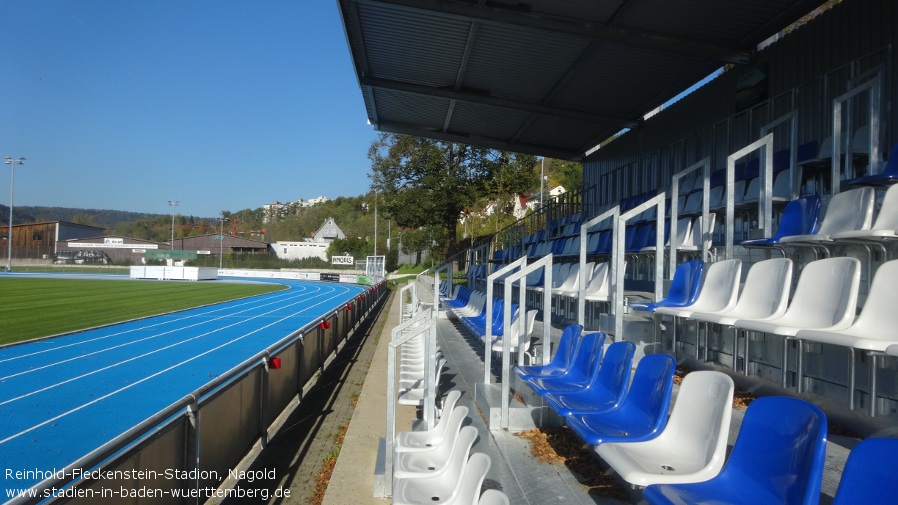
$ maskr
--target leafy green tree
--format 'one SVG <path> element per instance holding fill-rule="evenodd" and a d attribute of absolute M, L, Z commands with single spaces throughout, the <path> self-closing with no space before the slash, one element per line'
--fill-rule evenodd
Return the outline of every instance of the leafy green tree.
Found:
<path fill-rule="evenodd" d="M 332 241 L 327 250 L 328 260 L 335 256 L 340 256 L 347 255 L 355 257 L 357 259 L 361 259 L 373 254 L 373 244 L 366 239 L 357 237 L 348 237 L 345 239 L 336 239 Z"/>
<path fill-rule="evenodd" d="M 413 228 L 436 226 L 444 229 L 447 249 L 447 255 L 451 257 L 457 252 L 457 225 L 462 212 L 483 197 L 499 197 L 524 191 L 532 184 L 532 168 L 535 162 L 534 156 L 505 152 L 474 146 L 411 136 L 381 133 L 369 148 L 369 158 L 372 162 L 372 188 L 380 194 L 379 208 L 400 227 Z"/>

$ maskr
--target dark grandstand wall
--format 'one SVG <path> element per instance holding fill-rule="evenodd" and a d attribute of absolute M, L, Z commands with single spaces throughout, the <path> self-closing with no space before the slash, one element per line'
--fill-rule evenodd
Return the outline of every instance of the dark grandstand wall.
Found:
<path fill-rule="evenodd" d="M 898 121 L 891 112 L 895 97 L 893 53 L 898 37 L 898 4 L 892 0 L 846 0 L 759 52 L 754 65 L 734 67 L 692 94 L 646 121 L 642 129 L 630 131 L 590 156 L 584 166 L 584 188 L 596 187 L 584 199 L 591 208 L 651 189 L 668 187 L 672 174 L 710 155 L 713 169 L 724 167 L 727 155 L 758 139 L 761 126 L 793 110 L 798 110 L 798 143 L 821 141 L 832 133 L 832 99 L 851 89 L 852 83 L 861 82 L 879 69 L 883 77 L 881 116 L 881 148 L 886 154 L 897 141 Z M 737 84 L 749 79 L 753 73 L 766 75 L 766 80 L 737 96 Z M 775 149 L 788 148 L 787 135 L 777 135 Z M 856 110 L 852 120 L 862 125 L 867 111 Z"/>

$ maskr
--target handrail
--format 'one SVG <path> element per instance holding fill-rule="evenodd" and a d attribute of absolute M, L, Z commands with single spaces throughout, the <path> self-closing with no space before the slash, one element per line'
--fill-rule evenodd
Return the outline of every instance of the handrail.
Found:
<path fill-rule="evenodd" d="M 494 284 L 495 280 L 518 267 L 523 267 L 527 265 L 527 259 L 525 255 L 517 260 L 504 266 L 495 272 L 487 276 L 485 314 L 486 322 L 484 340 L 485 347 L 484 356 L 484 383 L 490 383 L 491 358 L 492 319 Z M 509 302 L 504 305 L 509 306 Z M 510 302 L 510 299 L 505 301 Z"/>
<path fill-rule="evenodd" d="M 612 218 L 613 227 L 617 227 L 617 219 L 620 214 L 620 206 L 618 205 L 605 212 L 581 224 L 580 235 L 581 237 L 579 259 L 580 264 L 578 294 L 578 322 L 581 326 L 585 324 L 585 310 L 586 302 L 585 297 L 586 281 L 586 273 L 584 267 L 586 263 L 588 240 L 588 231 L 609 218 Z M 616 265 L 612 262 L 612 279 L 616 274 Z"/>
<path fill-rule="evenodd" d="M 702 210 L 702 225 L 704 229 L 709 229 L 710 185 L 710 157 L 706 157 L 701 160 L 678 172 L 672 177 L 671 193 L 670 230 L 669 274 L 672 278 L 676 268 L 677 250 L 676 238 L 678 234 L 678 227 L 679 209 L 678 205 L 680 180 L 692 172 L 702 168 L 703 187 Z M 702 232 L 701 256 L 703 260 L 707 261 L 708 252 L 710 248 L 710 238 Z M 733 205 L 734 181 L 729 177 L 726 184 L 727 206 Z"/>
<path fill-rule="evenodd" d="M 662 253 L 664 236 L 663 229 L 665 216 L 664 205 L 666 194 L 662 192 L 654 197 L 619 215 L 617 219 L 619 225 L 614 227 L 613 253 L 612 260 L 617 266 L 612 284 L 614 295 L 614 337 L 616 341 L 623 341 L 623 289 L 625 269 L 625 238 L 626 222 L 653 206 L 657 206 L 656 217 L 656 253 L 655 258 L 656 264 L 654 289 L 655 300 L 660 300 L 662 295 L 663 263 Z M 671 242 L 675 242 L 672 237 Z"/>
<path fill-rule="evenodd" d="M 726 221 L 725 259 L 733 259 L 735 209 L 732 188 L 734 184 L 735 161 L 758 149 L 763 149 L 763 168 L 758 172 L 761 179 L 759 195 L 758 210 L 759 225 L 763 231 L 763 236 L 768 239 L 772 234 L 772 181 L 773 133 L 769 133 L 762 138 L 729 155 L 727 159 L 726 177 L 727 181 Z"/>
<path fill-rule="evenodd" d="M 411 291 L 411 299 L 412 307 L 416 307 L 416 288 L 417 282 L 411 282 L 400 288 L 398 295 L 399 295 L 400 307 L 403 307 L 406 292 Z M 404 310 L 400 310 L 400 323 L 402 323 L 405 316 Z"/>
<path fill-rule="evenodd" d="M 833 99 L 833 153 L 831 173 L 832 179 L 832 196 L 840 192 L 839 183 L 842 167 L 841 157 L 842 151 L 841 137 L 842 125 L 842 104 L 847 102 L 849 111 L 848 118 L 848 126 L 851 127 L 851 104 L 849 100 L 853 97 L 865 91 L 870 90 L 869 107 L 870 124 L 869 139 L 869 160 L 865 175 L 872 175 L 873 166 L 880 161 L 879 151 L 882 77 L 878 71 L 873 78 Z M 852 167 L 852 161 L 851 156 L 846 156 L 846 171 L 850 171 Z M 850 154 L 853 146 L 846 141 L 847 145 L 846 153 Z"/>
<path fill-rule="evenodd" d="M 429 333 L 425 338 L 425 355 L 429 361 L 425 362 L 424 370 L 425 390 L 425 403 L 424 414 L 428 429 L 433 428 L 433 419 L 432 412 L 434 408 L 435 371 L 433 366 L 435 359 L 435 339 L 433 329 L 436 319 L 436 312 L 433 308 L 429 310 L 424 310 L 407 321 L 396 326 L 391 332 L 391 339 L 389 346 L 387 369 L 387 387 L 386 402 L 387 406 L 385 444 L 384 496 L 390 496 L 392 491 L 393 462 L 392 458 L 395 433 L 396 403 L 396 380 L 397 374 L 396 349 L 403 344 L 424 332 Z"/>
<path fill-rule="evenodd" d="M 519 309 L 520 339 L 528 334 L 526 324 L 526 308 L 524 302 L 526 294 L 526 276 L 542 267 L 545 271 L 543 293 L 543 337 L 542 341 L 544 356 L 544 364 L 548 360 L 551 343 L 551 316 L 546 317 L 551 311 L 552 289 L 552 276 L 553 254 L 549 254 L 507 277 L 504 284 L 504 296 L 506 300 L 503 317 L 506 336 L 511 334 L 511 292 L 514 282 L 519 281 Z M 502 338 L 503 345 L 502 350 L 501 393 L 502 398 L 500 427 L 505 428 L 509 427 L 510 363 L 510 338 Z M 485 343 L 486 355 L 491 355 L 492 342 L 488 339 Z M 519 339 L 518 362 L 522 364 L 523 346 Z"/>
<path fill-rule="evenodd" d="M 774 120 L 762 126 L 759 135 L 762 136 L 772 132 L 773 129 L 781 124 L 788 122 L 790 131 L 789 138 L 789 148 L 790 152 L 789 163 L 790 195 L 790 199 L 797 199 L 800 195 L 800 181 L 799 173 L 796 169 L 797 165 L 798 131 L 798 108 L 793 110 Z M 771 197 L 772 195 L 772 180 L 771 182 Z M 761 189 L 766 191 L 766 187 Z M 766 235 L 765 238 L 770 238 Z"/>

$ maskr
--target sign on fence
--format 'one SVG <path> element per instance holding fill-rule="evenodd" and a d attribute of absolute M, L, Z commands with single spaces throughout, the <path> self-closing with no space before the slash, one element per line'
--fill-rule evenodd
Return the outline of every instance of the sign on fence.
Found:
<path fill-rule="evenodd" d="M 352 266 L 356 263 L 354 257 L 350 256 L 333 256 L 331 260 L 333 265 L 347 265 Z"/>

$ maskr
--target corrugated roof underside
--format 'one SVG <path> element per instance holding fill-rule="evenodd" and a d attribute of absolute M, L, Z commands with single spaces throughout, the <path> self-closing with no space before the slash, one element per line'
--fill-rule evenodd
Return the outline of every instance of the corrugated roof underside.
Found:
<path fill-rule="evenodd" d="M 369 117 L 378 124 L 407 132 L 479 138 L 514 149 L 516 145 L 541 146 L 573 157 L 621 130 L 723 64 L 723 58 L 746 51 L 823 0 L 713 0 L 526 0 L 519 2 L 481 4 L 475 0 L 431 0 L 419 3 L 407 0 L 338 0 L 343 7 L 347 32 Z"/>
<path fill-rule="evenodd" d="M 482 23 L 478 31 L 471 57 L 464 76 L 463 87 L 490 91 L 492 95 L 529 101 L 539 103 L 550 93 L 588 44 L 584 38 L 554 34 L 535 34 L 520 27 Z"/>
<path fill-rule="evenodd" d="M 374 94 L 378 109 L 380 122 L 387 122 L 411 125 L 430 125 L 434 131 L 438 131 L 442 126 L 449 108 L 450 100 L 393 90 L 377 89 Z"/>
<path fill-rule="evenodd" d="M 359 4 L 359 18 L 365 40 L 369 74 L 382 78 L 422 84 L 454 84 L 464 51 L 470 22 L 461 18 L 441 17 L 412 10 L 401 10 L 402 18 L 397 17 L 396 8 L 375 5 Z"/>

